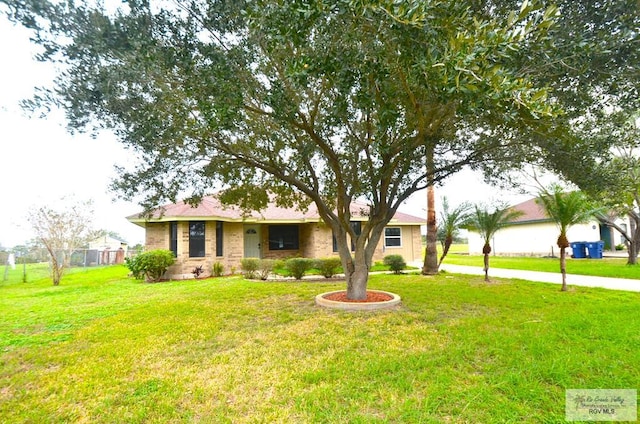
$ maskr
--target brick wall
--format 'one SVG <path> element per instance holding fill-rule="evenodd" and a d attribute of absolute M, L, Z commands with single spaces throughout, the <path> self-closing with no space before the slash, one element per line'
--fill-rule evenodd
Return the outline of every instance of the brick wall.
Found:
<path fill-rule="evenodd" d="M 203 277 L 212 275 L 213 264 L 219 261 L 224 267 L 224 274 L 229 274 L 233 272 L 240 272 L 240 266 L 244 253 L 244 227 L 243 223 L 224 222 L 223 227 L 223 256 L 216 257 L 216 221 L 205 221 L 205 257 L 193 258 L 189 256 L 189 221 L 178 221 L 178 254 L 176 262 L 167 272 L 167 278 L 178 279 L 193 278 L 193 269 L 198 266 L 203 266 Z M 326 257 L 337 256 L 337 252 L 333 252 L 332 230 L 328 226 L 322 223 L 299 224 L 300 245 L 298 250 L 269 250 L 269 233 L 267 225 L 261 225 L 261 235 L 262 257 L 266 259 L 284 259 L 297 256 L 322 258 Z M 421 260 L 422 250 L 420 226 L 402 226 L 402 247 L 394 248 L 384 248 L 384 234 L 375 250 L 373 261 L 381 261 L 386 255 L 395 254 L 401 254 L 407 262 Z M 146 249 L 170 249 L 169 223 L 162 223 L 148 223 L 146 229 Z"/>

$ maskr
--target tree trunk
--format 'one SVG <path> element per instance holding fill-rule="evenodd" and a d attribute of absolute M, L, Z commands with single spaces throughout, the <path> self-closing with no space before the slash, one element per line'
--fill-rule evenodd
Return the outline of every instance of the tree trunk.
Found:
<path fill-rule="evenodd" d="M 635 240 L 628 243 L 628 252 L 627 265 L 636 265 L 637 263 L 638 249 L 637 243 Z"/>
<path fill-rule="evenodd" d="M 426 161 L 427 181 L 427 210 L 426 247 L 425 256 L 422 274 L 427 275 L 434 275 L 438 273 L 439 267 L 437 252 L 437 223 L 435 205 L 434 159 L 434 155 L 433 142 L 427 145 Z"/>
<path fill-rule="evenodd" d="M 369 272 L 373 256 L 386 222 L 382 222 L 370 216 L 370 222 L 365 225 L 370 225 L 372 221 L 377 221 L 373 228 L 363 229 L 362 233 L 354 238 L 355 251 L 351 252 L 351 242 L 347 237 L 344 227 L 336 226 L 333 230 L 336 237 L 336 242 L 345 274 L 347 285 L 347 298 L 350 300 L 362 300 L 366 299 Z M 355 233 L 350 235 L 354 237 Z"/>
<path fill-rule="evenodd" d="M 422 273 L 425 275 L 434 275 L 438 273 L 437 240 L 437 227 L 435 205 L 435 189 L 433 185 L 427 186 L 427 222 L 426 245 L 425 258 Z"/>
<path fill-rule="evenodd" d="M 637 222 L 638 217 L 634 214 L 629 214 L 630 230 L 631 239 L 628 243 L 628 256 L 627 265 L 636 265 L 640 243 L 640 227 Z"/>
<path fill-rule="evenodd" d="M 356 263 L 354 269 L 353 273 L 351 273 L 347 279 L 347 298 L 351 300 L 361 300 L 366 299 L 369 271 L 367 266 L 363 266 L 359 263 Z"/>
<path fill-rule="evenodd" d="M 489 275 L 488 276 L 489 264 L 489 253 L 484 253 L 484 268 L 485 282 L 490 282 Z"/>
<path fill-rule="evenodd" d="M 484 264 L 485 282 L 490 282 L 489 275 L 488 277 L 489 263 L 489 256 L 492 250 L 490 245 L 488 241 L 487 240 L 483 246 L 483 250 L 482 250 L 484 257 Z"/>
<path fill-rule="evenodd" d="M 628 265 L 635 265 L 637 262 L 638 252 L 638 248 L 640 245 L 640 232 L 638 222 L 640 220 L 640 216 L 630 211 L 627 215 L 629 219 L 630 225 L 628 229 L 620 226 L 612 219 L 605 219 L 605 223 L 613 228 L 617 231 L 624 237 L 627 248 L 628 259 L 627 262 Z"/>
<path fill-rule="evenodd" d="M 52 246 L 43 241 L 50 256 L 51 262 L 51 275 L 54 286 L 58 286 L 60 282 L 62 275 L 63 269 L 61 261 L 58 258 L 57 253 L 53 246 Z"/>
<path fill-rule="evenodd" d="M 562 284 L 561 291 L 567 291 L 566 276 L 566 247 L 560 247 L 560 269 L 562 276 Z"/>
<path fill-rule="evenodd" d="M 446 236 L 443 247 L 443 252 L 439 260 L 438 265 L 439 266 L 441 265 L 444 259 L 447 255 L 453 242 L 453 237 L 449 236 Z"/>

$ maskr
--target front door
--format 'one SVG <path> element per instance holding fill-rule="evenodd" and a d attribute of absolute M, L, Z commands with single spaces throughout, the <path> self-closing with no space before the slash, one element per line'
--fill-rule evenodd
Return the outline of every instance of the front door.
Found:
<path fill-rule="evenodd" d="M 261 258 L 260 231 L 260 225 L 244 225 L 244 257 L 248 258 L 252 257 L 257 258 Z"/>

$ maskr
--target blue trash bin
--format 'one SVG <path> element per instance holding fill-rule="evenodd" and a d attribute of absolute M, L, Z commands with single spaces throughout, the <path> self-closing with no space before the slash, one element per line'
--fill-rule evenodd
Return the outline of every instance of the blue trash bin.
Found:
<path fill-rule="evenodd" d="M 586 247 L 587 247 L 589 253 L 589 257 L 593 259 L 603 259 L 604 241 L 598 241 L 596 242 L 590 242 L 586 243 Z"/>
<path fill-rule="evenodd" d="M 572 250 L 572 257 L 575 258 L 585 258 L 587 257 L 586 252 L 586 242 L 572 242 L 571 241 L 570 246 Z"/>

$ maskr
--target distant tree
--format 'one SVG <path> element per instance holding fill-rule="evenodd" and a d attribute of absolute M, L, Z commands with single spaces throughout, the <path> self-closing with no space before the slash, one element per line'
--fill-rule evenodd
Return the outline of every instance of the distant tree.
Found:
<path fill-rule="evenodd" d="M 46 248 L 38 237 L 31 239 L 27 242 L 28 254 L 30 259 L 34 262 L 43 262 L 47 261 L 49 256 Z"/>
<path fill-rule="evenodd" d="M 580 191 L 572 191 L 566 192 L 562 186 L 555 184 L 549 188 L 541 190 L 537 199 L 537 202 L 542 205 L 548 217 L 552 219 L 558 226 L 560 233 L 557 240 L 557 244 L 560 249 L 560 269 L 562 276 L 562 291 L 567 291 L 566 278 L 566 248 L 570 246 L 567 234 L 569 227 L 587 221 L 595 215 L 597 211 L 584 193 Z"/>
<path fill-rule="evenodd" d="M 442 254 L 439 260 L 438 266 L 441 265 L 449 250 L 459 230 L 468 219 L 472 208 L 471 204 L 464 202 L 452 209 L 451 209 L 447 198 L 446 196 L 442 198 L 442 209 L 440 213 L 440 221 L 438 226 L 439 238 L 441 242 L 443 250 Z"/>
<path fill-rule="evenodd" d="M 81 202 L 76 202 L 63 199 L 65 206 L 59 209 L 53 209 L 48 206 L 36 207 L 28 212 L 27 218 L 37 237 L 42 243 L 48 252 L 51 266 L 51 277 L 55 286 L 59 285 L 65 270 L 69 265 L 71 256 L 76 249 L 86 244 L 96 234 L 92 227 L 93 211 L 91 201 Z"/>
<path fill-rule="evenodd" d="M 144 245 L 140 243 L 137 243 L 136 245 L 130 246 L 128 250 L 140 253 L 143 251 L 144 251 Z"/>
<path fill-rule="evenodd" d="M 503 206 L 494 208 L 492 212 L 485 206 L 475 205 L 473 210 L 470 214 L 464 226 L 468 229 L 479 233 L 483 241 L 484 268 L 485 281 L 488 282 L 490 281 L 488 274 L 489 266 L 489 256 L 491 252 L 491 240 L 498 230 L 502 228 L 507 224 L 523 214 L 519 211 L 514 210 Z"/>

